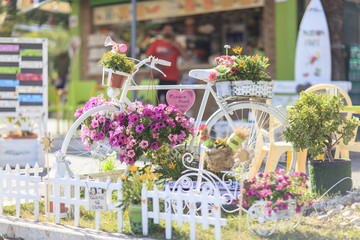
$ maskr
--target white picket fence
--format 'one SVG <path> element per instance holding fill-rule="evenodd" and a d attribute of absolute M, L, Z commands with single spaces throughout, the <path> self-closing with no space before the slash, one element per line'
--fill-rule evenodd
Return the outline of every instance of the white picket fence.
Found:
<path fill-rule="evenodd" d="M 213 195 L 209 196 L 206 191 L 203 191 L 199 194 L 195 193 L 192 189 L 185 193 L 180 187 L 175 191 L 170 191 L 169 186 L 166 186 L 165 191 L 158 191 L 156 185 L 153 191 L 148 191 L 143 184 L 141 202 L 142 200 L 142 219 L 143 235 L 148 236 L 148 218 L 154 218 L 154 223 L 159 224 L 160 219 L 165 219 L 165 235 L 166 239 L 171 239 L 172 234 L 171 229 L 171 225 L 172 221 L 176 221 L 179 226 L 183 226 L 184 221 L 190 223 L 190 239 L 196 239 L 196 224 L 202 224 L 202 229 L 208 229 L 210 225 L 214 225 L 215 231 L 215 239 L 221 239 L 221 226 L 226 226 L 227 222 L 225 218 L 221 218 L 221 197 L 219 191 L 214 191 Z M 148 202 L 151 197 L 152 199 L 152 203 L 153 211 L 149 211 L 148 206 Z M 164 212 L 161 212 L 159 203 L 162 199 L 164 203 Z"/>
<path fill-rule="evenodd" d="M 86 210 L 89 210 L 89 194 L 91 188 L 102 189 L 106 189 L 106 196 L 107 210 L 105 211 L 113 210 L 117 212 L 117 219 L 118 231 L 121 232 L 123 227 L 123 213 L 121 208 L 117 207 L 122 199 L 122 182 L 119 177 L 117 183 L 112 183 L 109 176 L 105 182 L 100 182 L 99 179 L 93 181 L 88 178 L 85 180 L 80 180 L 79 175 L 75 175 L 75 178 L 72 178 L 66 173 L 63 179 L 56 174 L 56 178 L 50 178 L 50 184 L 51 188 L 50 201 L 53 202 L 55 217 L 56 215 L 56 223 L 60 225 L 60 203 L 64 204 L 68 208 L 74 207 L 74 225 L 79 227 L 80 211 L 80 207 L 84 206 Z M 95 211 L 95 228 L 100 230 L 100 221 L 101 211 Z M 117 191 L 116 199 L 112 200 L 113 191 Z M 80 196 L 80 191 L 84 190 L 84 197 Z"/>
<path fill-rule="evenodd" d="M 191 190 L 185 194 L 180 187 L 175 191 L 171 191 L 168 185 L 164 191 L 159 191 L 154 187 L 155 190 L 149 191 L 143 185 L 142 194 L 142 214 L 143 234 L 148 236 L 148 218 L 153 218 L 155 223 L 159 223 L 160 219 L 164 219 L 166 224 L 165 229 L 165 234 L 167 239 L 171 238 L 172 221 L 176 221 L 179 226 L 183 226 L 183 222 L 188 222 L 190 226 L 190 239 L 196 239 L 196 224 L 201 224 L 204 229 L 208 229 L 210 224 L 214 226 L 216 239 L 221 239 L 221 226 L 225 226 L 227 223 L 226 219 L 221 218 L 221 197 L 219 191 L 215 191 L 213 196 L 209 196 L 204 190 L 199 195 Z M 73 179 L 67 174 L 62 178 L 55 174 L 56 177 L 50 179 L 50 188 L 49 201 L 52 202 L 56 223 L 60 225 L 61 211 L 61 204 L 72 211 L 74 218 L 74 225 L 79 227 L 80 213 L 80 206 L 90 211 L 90 189 L 105 189 L 106 201 L 106 210 L 95 211 L 95 228 L 100 230 L 101 222 L 101 212 L 113 210 L 117 213 L 117 223 L 118 231 L 122 233 L 123 223 L 123 213 L 121 208 L 117 207 L 122 199 L 123 184 L 120 178 L 114 184 L 109 178 L 104 182 L 89 179 L 81 180 L 78 174 Z M 39 175 L 40 170 L 37 166 L 31 169 L 28 165 L 22 171 L 18 165 L 14 170 L 7 166 L 4 170 L 0 168 L 0 216 L 3 215 L 4 200 L 15 201 L 16 211 L 16 217 L 20 218 L 20 207 L 23 202 L 27 203 L 34 202 L 34 220 L 39 221 L 39 202 L 42 198 L 39 188 L 44 188 L 42 192 L 46 193 L 47 178 L 42 179 Z M 153 211 L 149 211 L 147 201 L 152 198 Z M 164 207 L 160 207 L 160 202 L 164 202 Z M 45 202 L 47 202 L 47 193 L 45 195 Z M 117 199 L 112 199 L 114 194 Z M 160 213 L 160 209 L 166 210 Z"/>
<path fill-rule="evenodd" d="M 39 217 L 39 202 L 41 198 L 39 191 L 39 186 L 41 182 L 41 177 L 39 177 L 39 169 L 37 165 L 36 168 L 30 169 L 29 165 L 26 165 L 26 167 L 22 172 L 17 164 L 15 170 L 11 170 L 10 166 L 8 164 L 4 170 L 0 167 L 0 215 L 4 215 L 3 214 L 4 199 L 8 199 L 9 202 L 15 199 L 16 211 L 16 217 L 20 218 L 20 210 L 21 200 L 25 200 L 26 203 L 29 203 L 30 201 L 34 201 L 34 218 L 36 222 Z M 34 176 L 30 176 L 30 172 L 34 172 Z M 15 187 L 13 186 L 15 182 Z"/>

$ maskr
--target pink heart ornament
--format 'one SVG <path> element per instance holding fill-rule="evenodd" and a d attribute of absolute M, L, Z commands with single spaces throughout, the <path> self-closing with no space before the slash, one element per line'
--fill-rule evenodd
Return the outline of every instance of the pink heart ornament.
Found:
<path fill-rule="evenodd" d="M 177 109 L 183 113 L 186 113 L 193 105 L 195 101 L 195 93 L 193 90 L 189 89 L 181 91 L 174 89 L 170 90 L 169 90 L 166 95 L 166 98 L 168 105 L 174 105 L 176 109 Z"/>

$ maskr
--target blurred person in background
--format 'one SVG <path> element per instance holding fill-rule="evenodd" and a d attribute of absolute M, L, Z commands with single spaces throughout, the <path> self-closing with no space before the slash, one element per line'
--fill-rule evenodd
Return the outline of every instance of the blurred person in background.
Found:
<path fill-rule="evenodd" d="M 160 80 L 159 85 L 174 85 L 178 84 L 179 80 L 179 72 L 177 66 L 177 62 L 179 55 L 185 59 L 189 59 L 185 49 L 179 43 L 175 41 L 175 33 L 171 25 L 165 24 L 162 29 L 160 36 L 156 37 L 156 39 L 151 43 L 146 51 L 146 55 L 149 56 L 151 55 L 157 58 L 165 60 L 171 62 L 171 66 L 162 66 L 158 65 L 158 68 L 163 71 L 166 75 L 166 77 L 161 74 L 156 77 Z M 166 94 L 167 90 L 158 90 L 158 96 L 160 103 L 165 103 Z"/>

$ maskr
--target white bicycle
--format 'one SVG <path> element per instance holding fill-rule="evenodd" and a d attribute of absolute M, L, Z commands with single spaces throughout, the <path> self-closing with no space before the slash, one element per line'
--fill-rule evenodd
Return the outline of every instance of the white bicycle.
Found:
<path fill-rule="evenodd" d="M 201 105 L 195 121 L 195 129 L 198 129 L 202 121 L 204 121 L 203 117 L 210 94 L 217 104 L 218 108 L 205 122 L 206 126 L 208 127 L 210 136 L 214 138 L 218 137 L 222 138 L 227 137 L 238 127 L 244 126 L 250 130 L 250 135 L 246 143 L 246 149 L 250 153 L 252 165 L 248 170 L 252 176 L 258 171 L 262 162 L 268 161 L 267 158 L 270 144 L 276 142 L 284 141 L 282 133 L 286 126 L 287 122 L 287 116 L 281 108 L 277 108 L 256 99 L 226 99 L 219 97 L 214 88 L 214 82 L 208 81 L 208 75 L 211 70 L 191 70 L 188 76 L 204 81 L 204 84 L 182 85 L 163 85 L 139 86 L 133 81 L 133 77 L 140 68 L 145 65 L 152 69 L 164 73 L 155 66 L 158 65 L 170 65 L 170 63 L 151 56 L 141 61 L 138 61 L 132 74 L 129 75 L 123 85 L 121 94 L 119 99 L 115 98 L 120 94 L 119 90 L 111 87 L 108 88 L 108 95 L 115 100 L 112 104 L 102 105 L 91 109 L 80 116 L 71 127 L 64 140 L 61 149 L 57 154 L 57 162 L 64 162 L 66 157 L 71 161 L 72 158 L 82 159 L 75 161 L 83 166 L 83 171 L 76 170 L 75 173 L 82 174 L 96 169 L 98 164 L 93 164 L 92 169 L 87 169 L 87 166 L 100 161 L 99 158 L 104 159 L 104 155 L 110 154 L 112 151 L 104 146 L 94 146 L 90 151 L 85 148 L 80 138 L 80 133 L 79 128 L 83 122 L 95 114 L 110 112 L 122 112 L 126 106 L 134 106 L 134 104 L 127 96 L 128 91 L 147 90 L 167 90 L 174 89 L 183 90 L 188 89 L 205 91 L 202 97 Z M 110 80 L 112 74 L 116 73 L 109 69 L 103 69 L 103 85 L 109 85 L 109 81 L 105 84 L 105 73 L 108 72 L 108 80 Z M 194 148 L 201 145 L 198 138 L 193 137 L 190 143 L 190 147 Z M 296 155 L 293 150 L 291 158 L 295 160 Z M 295 167 L 295 161 L 292 161 L 292 167 Z M 203 169 L 203 163 L 198 167 Z M 67 163 L 65 163 L 67 169 Z"/>

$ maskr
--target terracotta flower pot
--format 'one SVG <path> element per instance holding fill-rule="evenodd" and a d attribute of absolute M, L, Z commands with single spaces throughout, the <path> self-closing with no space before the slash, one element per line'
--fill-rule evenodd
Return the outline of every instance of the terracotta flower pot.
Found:
<path fill-rule="evenodd" d="M 122 86 L 125 81 L 127 77 L 128 76 L 123 75 L 119 75 L 119 74 L 112 73 L 111 79 L 110 86 L 116 88 L 122 88 Z"/>

